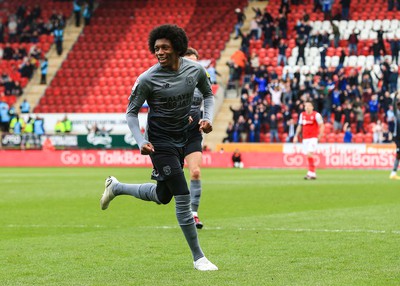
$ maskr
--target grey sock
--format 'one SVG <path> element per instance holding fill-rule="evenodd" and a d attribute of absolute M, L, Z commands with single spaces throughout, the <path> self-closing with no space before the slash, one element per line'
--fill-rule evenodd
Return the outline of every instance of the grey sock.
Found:
<path fill-rule="evenodd" d="M 119 183 L 114 186 L 113 191 L 114 195 L 118 196 L 119 195 L 130 195 L 142 200 L 149 201 L 153 201 L 157 203 L 157 204 L 161 204 L 157 196 L 156 189 L 157 185 L 153 183 L 137 184 L 129 184 Z"/>
<path fill-rule="evenodd" d="M 201 194 L 201 181 L 199 180 L 191 180 L 190 183 L 190 189 L 191 201 L 191 205 L 192 211 L 197 212 L 199 207 Z"/>
<path fill-rule="evenodd" d="M 176 210 L 176 216 L 179 224 L 190 248 L 193 256 L 194 261 L 204 257 L 204 253 L 203 253 L 199 244 L 197 233 L 193 217 L 190 206 L 190 194 L 186 195 L 181 195 L 175 196 Z"/>
<path fill-rule="evenodd" d="M 396 158 L 394 164 L 393 171 L 396 172 L 398 168 L 399 163 L 399 159 Z"/>

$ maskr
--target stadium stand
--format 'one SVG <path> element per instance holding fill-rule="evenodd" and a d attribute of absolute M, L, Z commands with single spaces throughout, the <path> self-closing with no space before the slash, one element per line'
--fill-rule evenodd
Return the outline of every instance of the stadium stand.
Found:
<path fill-rule="evenodd" d="M 53 43 L 53 37 L 50 30 L 46 30 L 54 13 L 60 13 L 67 17 L 70 15 L 70 3 L 66 2 L 58 2 L 47 0 L 30 0 L 26 1 L 18 0 L 13 1 L 0 1 L 0 18 L 4 27 L 4 33 L 3 42 L 0 43 L 0 51 L 2 51 L 2 58 L 0 61 L 0 70 L 3 78 L 9 77 L 9 81 L 13 84 L 17 81 L 23 89 L 31 78 L 26 74 L 21 70 L 27 61 L 31 62 L 36 69 L 43 54 L 47 53 Z M 16 102 L 18 94 L 13 93 L 11 87 L 11 93 L 7 92 L 4 82 L 0 86 L 0 101 L 6 102 L 10 106 Z M 11 37 L 9 33 L 11 27 L 7 24 L 14 21 L 18 24 L 18 28 L 23 30 L 17 31 L 17 35 Z M 5 51 L 10 48 L 12 49 L 12 54 L 9 58 L 5 57 Z M 35 47 L 38 53 L 32 57 L 30 56 Z M 26 56 L 30 57 L 27 60 Z"/>
<path fill-rule="evenodd" d="M 363 0 L 361 1 L 351 1 L 349 21 L 340 19 L 341 9 L 340 1 L 333 1 L 332 14 L 332 22 L 339 27 L 340 39 L 337 47 L 334 47 L 331 22 L 324 19 L 325 15 L 319 10 L 314 11 L 313 1 L 298 1 L 304 4 L 292 5 L 290 11 L 287 15 L 288 32 L 285 41 L 288 47 L 286 51 L 287 65 L 282 66 L 277 64 L 278 49 L 276 45 L 270 46 L 263 46 L 263 37 L 257 40 L 253 37 L 250 41 L 248 57 L 255 54 L 260 64 L 265 66 L 268 73 L 268 82 L 283 87 L 288 81 L 291 85 L 293 77 L 298 77 L 300 86 L 307 85 L 305 92 L 313 98 L 321 113 L 323 103 L 319 94 L 323 92 L 328 83 L 320 81 L 325 75 L 329 75 L 333 83 L 332 90 L 329 91 L 327 97 L 331 95 L 334 86 L 339 87 L 340 98 L 347 90 L 338 85 L 351 85 L 345 81 L 355 79 L 360 84 L 365 74 L 371 77 L 373 83 L 371 92 L 379 94 L 379 107 L 377 119 L 386 122 L 388 102 L 388 98 L 384 91 L 394 92 L 394 86 L 385 86 L 384 72 L 390 69 L 389 74 L 399 74 L 400 70 L 397 63 L 393 61 L 391 53 L 391 41 L 400 38 L 399 19 L 400 14 L 399 10 L 388 11 L 387 1 L 379 0 L 374 2 Z M 321 61 L 322 45 L 313 45 L 309 41 L 305 49 L 305 56 L 306 64 L 296 65 L 299 49 L 296 42 L 298 26 L 305 16 L 309 18 L 303 24 L 309 25 L 311 30 L 311 36 L 325 34 L 329 37 L 325 60 L 326 69 L 321 69 Z M 355 111 L 348 112 L 349 119 L 343 113 L 340 124 L 349 121 L 353 135 L 353 142 L 372 142 L 372 131 L 376 121 L 372 120 L 369 111 L 370 94 L 363 98 L 363 93 L 368 93 L 367 88 L 363 88 L 359 85 L 362 101 L 362 111 L 364 115 L 363 127 L 366 133 L 357 131 Z M 332 124 L 336 110 L 332 110 L 331 118 L 325 117 L 327 127 L 325 131 L 326 135 L 322 142 L 343 142 L 343 135 L 342 130 L 333 130 Z M 270 142 L 269 126 L 268 122 L 271 112 L 261 120 L 260 142 Z M 374 57 L 373 46 L 374 42 L 377 38 L 379 29 L 383 34 L 384 51 L 380 49 L 380 65 Z M 243 114 L 246 120 L 250 119 L 250 123 L 244 126 L 234 126 L 235 132 L 243 132 L 243 127 L 247 131 L 254 115 L 246 116 L 248 105 L 253 105 L 255 110 L 258 105 L 242 99 Z M 286 141 L 287 133 L 285 127 L 284 117 L 281 112 L 277 112 L 279 137 L 282 142 Z M 277 17 L 282 10 L 280 1 L 270 1 L 264 10 Z M 350 53 L 347 40 L 354 31 L 358 34 L 357 53 Z M 301 108 L 300 104 L 304 98 L 295 103 L 290 104 L 291 116 L 295 121 Z M 356 105 L 354 99 L 347 100 L 347 95 L 341 101 L 340 105 L 346 106 L 348 103 Z M 265 97 L 268 103 L 264 104 L 268 109 L 271 104 L 271 93 L 267 91 Z M 250 80 L 251 89 L 257 90 L 257 84 Z M 339 65 L 341 55 L 344 59 L 342 70 Z M 255 96 L 250 94 L 248 98 L 252 99 Z M 282 107 L 288 103 L 283 101 Z M 385 67 L 382 67 L 381 63 L 385 63 Z"/>
<path fill-rule="evenodd" d="M 54 112 L 81 112 L 85 113 L 124 112 L 126 108 L 126 103 L 130 90 L 138 75 L 155 63 L 154 56 L 148 52 L 147 41 L 148 32 L 155 26 L 165 23 L 175 23 L 185 28 L 189 36 L 190 44 L 198 49 L 202 58 L 215 61 L 224 47 L 234 23 L 236 17 L 232 12 L 236 6 L 243 6 L 247 1 L 240 0 L 219 2 L 207 1 L 154 1 L 100 1 L 90 25 L 86 27 L 43 96 L 34 111 L 43 113 Z"/>

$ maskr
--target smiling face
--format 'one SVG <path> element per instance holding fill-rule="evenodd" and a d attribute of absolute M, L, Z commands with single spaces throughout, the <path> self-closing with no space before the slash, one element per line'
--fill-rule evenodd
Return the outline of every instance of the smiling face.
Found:
<path fill-rule="evenodd" d="M 171 69 L 172 70 L 176 70 L 178 69 L 179 61 L 179 56 L 176 51 L 174 51 L 173 47 L 170 40 L 163 38 L 164 39 L 159 39 L 155 41 L 154 50 L 155 48 L 155 55 L 158 60 L 158 61 L 163 68 Z"/>

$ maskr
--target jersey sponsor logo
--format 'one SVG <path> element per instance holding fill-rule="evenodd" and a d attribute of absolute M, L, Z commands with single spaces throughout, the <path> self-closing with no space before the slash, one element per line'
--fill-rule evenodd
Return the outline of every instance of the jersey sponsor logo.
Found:
<path fill-rule="evenodd" d="M 194 81 L 195 82 L 193 77 L 192 76 L 188 76 L 186 79 L 186 81 L 187 85 L 191 86 L 194 85 Z"/>
<path fill-rule="evenodd" d="M 170 86 L 170 84 L 169 83 L 165 83 L 163 86 L 163 88 L 169 88 Z"/>

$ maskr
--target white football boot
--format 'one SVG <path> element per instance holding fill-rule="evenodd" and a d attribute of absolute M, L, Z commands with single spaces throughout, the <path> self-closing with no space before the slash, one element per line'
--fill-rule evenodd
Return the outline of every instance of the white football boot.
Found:
<path fill-rule="evenodd" d="M 119 182 L 115 177 L 111 176 L 109 176 L 105 181 L 105 190 L 102 196 L 100 201 L 100 205 L 102 210 L 106 210 L 108 208 L 109 204 L 115 197 L 114 193 L 112 191 L 114 186 Z"/>
<path fill-rule="evenodd" d="M 218 267 L 209 261 L 206 257 L 203 257 L 195 261 L 194 262 L 194 268 L 200 271 L 213 271 L 218 270 Z"/>

